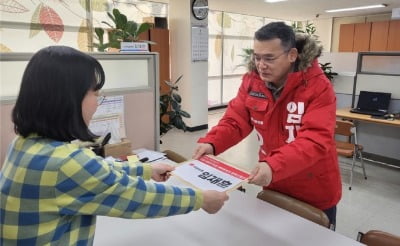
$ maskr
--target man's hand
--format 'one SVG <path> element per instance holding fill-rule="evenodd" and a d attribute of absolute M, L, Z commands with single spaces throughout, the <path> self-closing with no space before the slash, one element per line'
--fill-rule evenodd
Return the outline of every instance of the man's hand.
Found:
<path fill-rule="evenodd" d="M 152 173 L 151 178 L 156 181 L 160 182 L 161 181 L 167 181 L 170 176 L 170 172 L 174 170 L 175 168 L 172 166 L 167 164 L 161 163 L 153 163 L 155 164 L 151 164 L 152 168 Z"/>
<path fill-rule="evenodd" d="M 210 154 L 212 155 L 214 154 L 212 145 L 208 143 L 199 143 L 196 148 L 194 153 L 192 157 L 193 159 L 197 159 L 204 155 Z"/>
<path fill-rule="evenodd" d="M 253 170 L 252 170 L 248 179 L 249 183 L 261 186 L 267 186 L 271 183 L 272 179 L 272 170 L 267 162 L 259 162 Z"/>

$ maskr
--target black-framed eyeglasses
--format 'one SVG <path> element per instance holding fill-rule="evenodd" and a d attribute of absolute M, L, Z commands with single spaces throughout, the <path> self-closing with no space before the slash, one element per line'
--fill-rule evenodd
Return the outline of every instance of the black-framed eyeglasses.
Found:
<path fill-rule="evenodd" d="M 255 63 L 258 64 L 261 62 L 266 65 L 270 65 L 274 64 L 277 59 L 283 55 L 288 53 L 288 51 L 285 51 L 280 54 L 274 57 L 272 57 L 268 55 L 261 55 L 254 54 L 253 57 Z"/>

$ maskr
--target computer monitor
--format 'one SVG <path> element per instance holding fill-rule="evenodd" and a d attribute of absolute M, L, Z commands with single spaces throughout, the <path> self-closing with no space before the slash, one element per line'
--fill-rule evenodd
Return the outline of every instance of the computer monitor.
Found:
<path fill-rule="evenodd" d="M 385 112 L 388 110 L 391 98 L 391 93 L 376 92 L 366 91 L 360 91 L 360 92 L 357 105 L 357 109 L 368 110 L 378 111 Z"/>

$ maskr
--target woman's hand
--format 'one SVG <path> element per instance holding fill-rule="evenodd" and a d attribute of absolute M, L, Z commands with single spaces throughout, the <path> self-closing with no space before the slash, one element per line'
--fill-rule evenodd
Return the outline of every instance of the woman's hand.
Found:
<path fill-rule="evenodd" d="M 172 166 L 167 164 L 161 163 L 153 163 L 155 164 L 151 164 L 152 168 L 152 173 L 151 178 L 156 181 L 160 182 L 161 181 L 167 181 L 171 174 L 169 173 L 175 169 L 176 168 Z"/>
<path fill-rule="evenodd" d="M 208 213 L 213 214 L 217 212 L 221 209 L 224 204 L 224 202 L 228 200 L 229 198 L 226 192 L 220 192 L 212 190 L 205 190 L 207 191 L 203 191 L 203 202 L 202 209 L 206 211 Z"/>

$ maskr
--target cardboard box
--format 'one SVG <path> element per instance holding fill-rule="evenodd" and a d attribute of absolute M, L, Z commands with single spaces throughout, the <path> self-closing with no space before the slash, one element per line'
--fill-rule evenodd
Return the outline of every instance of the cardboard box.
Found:
<path fill-rule="evenodd" d="M 128 139 L 123 139 L 122 142 L 114 144 L 106 144 L 104 147 L 104 152 L 106 157 L 109 156 L 116 158 L 124 157 L 132 154 L 132 148 L 131 141 Z"/>

